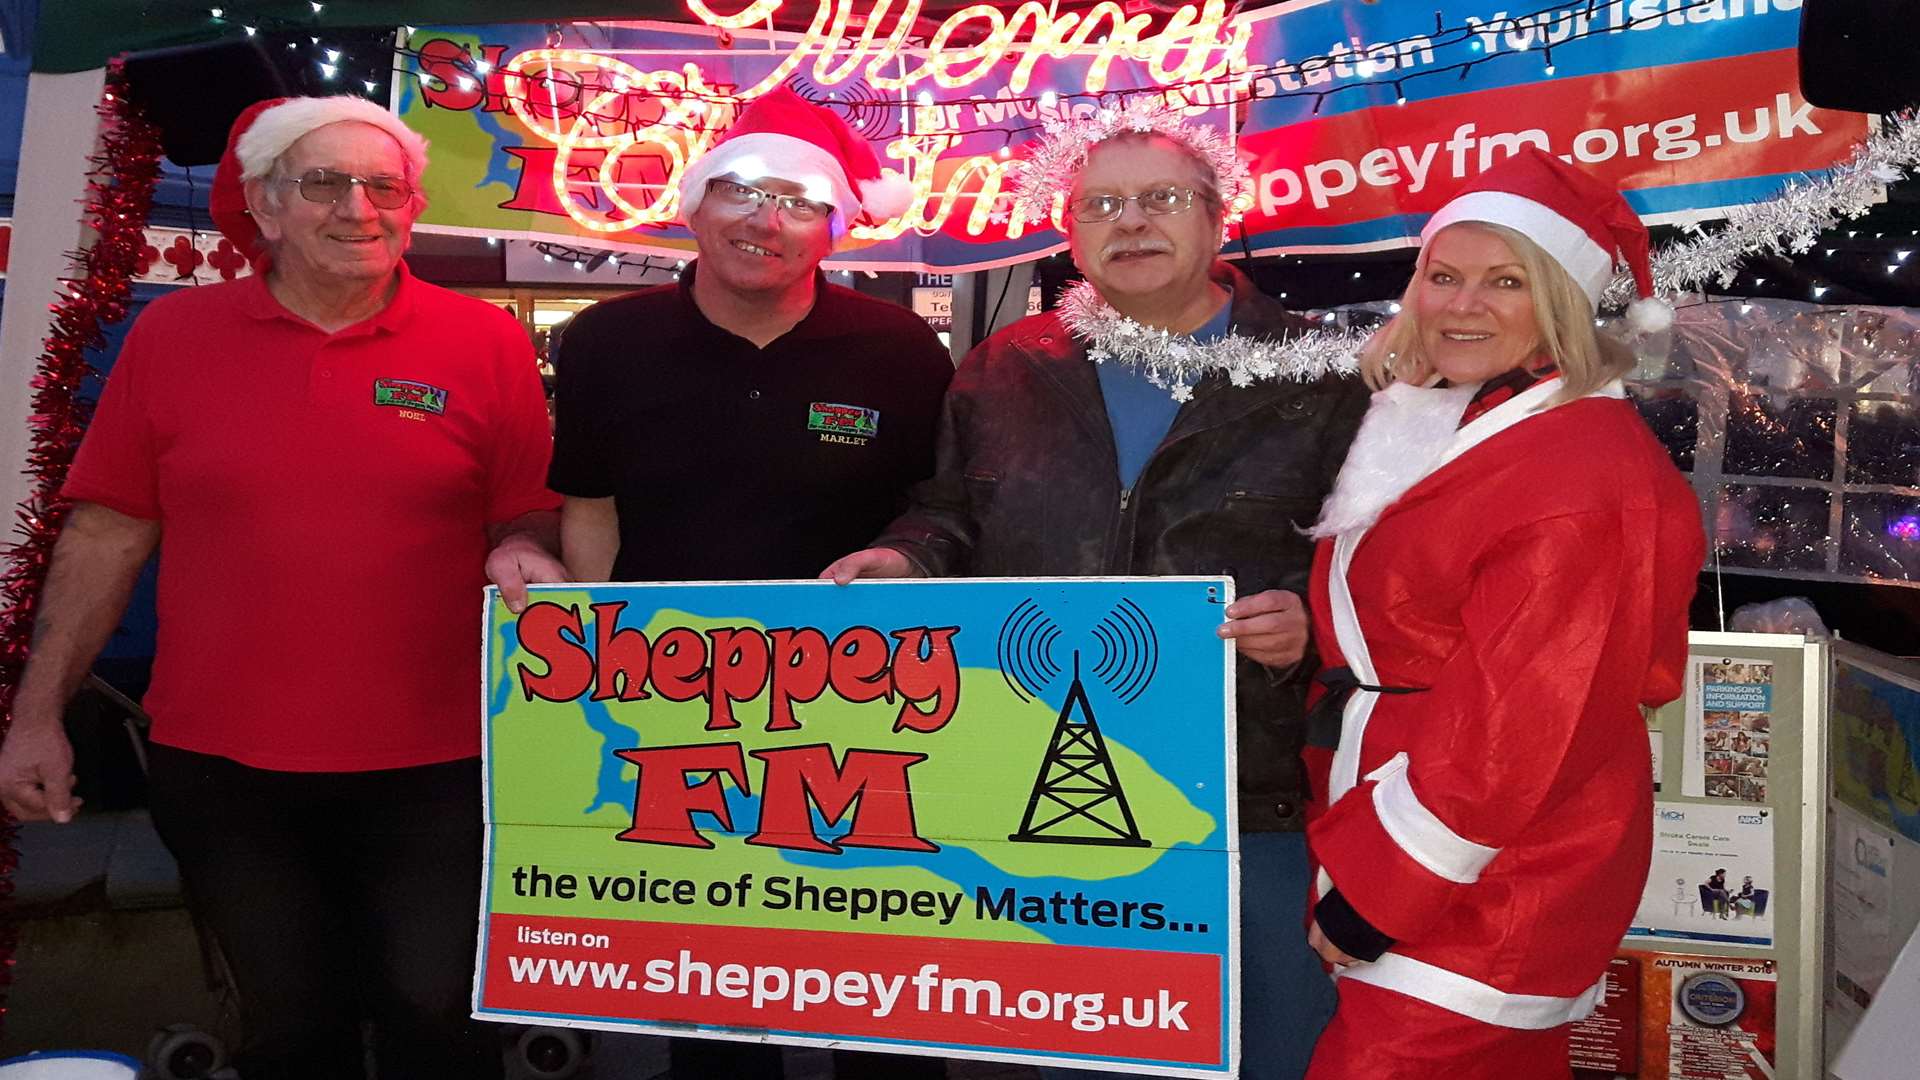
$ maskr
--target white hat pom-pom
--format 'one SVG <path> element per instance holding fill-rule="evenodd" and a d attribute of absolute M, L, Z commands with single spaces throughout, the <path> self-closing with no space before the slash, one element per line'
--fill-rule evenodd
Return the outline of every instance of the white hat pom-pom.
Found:
<path fill-rule="evenodd" d="M 877 222 L 889 220 L 904 212 L 913 201 L 913 185 L 905 176 L 894 170 L 883 170 L 882 175 L 876 180 L 861 185 L 862 208 Z"/>
<path fill-rule="evenodd" d="M 1675 314 L 1671 305 L 1658 297 L 1644 297 L 1631 302 L 1626 309 L 1626 316 L 1629 326 L 1638 334 L 1647 335 L 1660 333 L 1667 330 L 1673 325 Z"/>

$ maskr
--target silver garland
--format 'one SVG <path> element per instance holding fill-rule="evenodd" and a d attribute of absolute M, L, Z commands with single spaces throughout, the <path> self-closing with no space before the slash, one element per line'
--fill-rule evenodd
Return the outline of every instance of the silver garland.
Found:
<path fill-rule="evenodd" d="M 1355 330 L 1331 331 L 1314 330 L 1285 341 L 1269 341 L 1233 333 L 1209 343 L 1197 343 L 1189 336 L 1148 327 L 1115 311 L 1090 283 L 1082 280 L 1067 291 L 1058 308 L 1063 323 L 1072 334 L 1089 344 L 1089 357 L 1096 362 L 1121 364 L 1144 375 L 1152 385 L 1168 390 L 1175 401 L 1184 402 L 1192 398 L 1192 386 L 1209 373 L 1221 372 L 1234 387 L 1247 387 L 1255 381 L 1277 379 L 1307 383 L 1330 373 L 1348 374 L 1357 370 L 1357 353 L 1369 334 Z"/>
<path fill-rule="evenodd" d="M 1686 228 L 1695 236 L 1665 246 L 1651 259 L 1656 295 L 1691 290 L 1713 280 L 1724 290 L 1736 280 L 1741 260 L 1753 254 L 1800 255 L 1815 247 L 1819 234 L 1844 219 L 1862 218 L 1881 195 L 1881 185 L 1904 178 L 1920 161 L 1920 114 L 1908 111 L 1883 117 L 1878 128 L 1849 159 L 1818 179 L 1793 181 L 1774 198 L 1732 209 L 1723 227 L 1705 235 L 1697 224 Z M 1618 304 L 1635 297 L 1631 275 L 1620 275 L 1611 283 L 1603 300 Z"/>

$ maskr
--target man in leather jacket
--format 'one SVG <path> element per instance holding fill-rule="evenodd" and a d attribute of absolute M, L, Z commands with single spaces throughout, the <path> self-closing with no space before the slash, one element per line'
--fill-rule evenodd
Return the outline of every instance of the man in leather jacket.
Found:
<path fill-rule="evenodd" d="M 1314 521 L 1368 402 L 1364 387 L 1354 377 L 1280 378 L 1239 386 L 1218 370 L 1195 378 L 1173 366 L 1150 373 L 1115 362 L 1097 363 L 1057 310 L 1020 321 L 977 346 L 961 364 L 944 400 L 935 476 L 915 489 L 910 507 L 867 549 L 838 560 L 823 577 L 986 576 L 1229 575 L 1237 590 L 1220 633 L 1237 641 L 1238 754 L 1243 862 L 1243 1076 L 1259 1079 L 1301 1076 L 1317 1033 L 1333 1010 L 1333 988 L 1300 938 L 1308 880 L 1302 840 L 1305 610 L 1312 545 L 1299 530 Z M 1068 230 L 1075 263 L 1113 312 L 1204 345 L 1231 335 L 1278 341 L 1306 332 L 1308 324 L 1256 290 L 1246 276 L 1215 257 L 1235 178 L 1174 131 L 1124 130 L 1089 145 L 1067 195 Z"/>

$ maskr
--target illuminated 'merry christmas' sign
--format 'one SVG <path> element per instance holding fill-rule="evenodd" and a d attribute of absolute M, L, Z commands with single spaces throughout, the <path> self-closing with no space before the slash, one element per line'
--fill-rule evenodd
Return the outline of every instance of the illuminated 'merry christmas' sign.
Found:
<path fill-rule="evenodd" d="M 1096 107 L 1093 100 L 1115 82 L 1139 89 L 1139 72 L 1182 102 L 1204 109 L 1215 99 L 1214 89 L 1244 67 L 1247 30 L 1228 23 L 1224 0 L 1181 7 L 1153 32 L 1148 14 L 1131 15 L 1109 0 L 1083 12 L 1056 13 L 1034 0 L 1005 12 L 984 3 L 955 11 L 934 31 L 925 48 L 907 45 L 922 0 L 875 0 L 857 12 L 855 0 L 820 0 L 804 33 L 762 35 L 758 41 L 724 36 L 764 23 L 785 0 L 754 0 L 736 13 L 721 13 L 701 0 L 687 0 L 688 10 L 710 30 L 709 61 L 644 66 L 661 53 L 685 56 L 686 49 L 529 47 L 507 56 L 503 46 L 482 44 L 476 51 L 445 38 L 421 45 L 422 95 L 427 106 L 509 112 L 526 133 L 554 150 L 545 169 L 552 205 L 586 232 L 609 236 L 672 221 L 678 212 L 678 176 L 714 143 L 746 102 L 798 76 L 837 102 L 840 87 L 860 89 L 845 106 L 857 128 L 888 130 L 880 155 L 912 182 L 914 197 L 906 211 L 890 221 L 854 227 L 856 240 L 885 241 L 908 231 L 940 231 L 963 205 L 972 203 L 959 226 L 971 237 L 993 232 L 1018 239 L 1026 229 L 1004 202 L 1009 135 L 990 136 L 999 146 L 989 152 L 953 155 L 973 135 L 1004 128 L 1009 117 L 1028 127 Z M 945 91 L 973 89 L 965 98 L 935 101 L 927 84 Z M 1128 74 L 1116 81 L 1116 59 Z"/>
<path fill-rule="evenodd" d="M 1243 56 L 1248 36 L 1245 26 L 1228 27 L 1223 0 L 1179 7 L 1159 33 L 1146 33 L 1151 20 L 1145 12 L 1129 17 L 1118 4 L 1105 0 L 1084 13 L 1052 13 L 1052 6 L 1029 0 L 1008 13 L 983 3 L 954 11 L 931 36 L 927 49 L 910 58 L 903 46 L 921 7 L 920 0 L 907 0 L 896 15 L 893 31 L 876 46 L 874 38 L 888 16 L 893 0 L 874 0 L 857 39 L 846 36 L 854 10 L 853 0 L 816 0 L 816 12 L 807 31 L 776 68 L 742 96 L 749 99 L 779 85 L 814 54 L 813 79 L 824 86 L 841 82 L 861 69 L 870 86 L 902 91 L 929 79 L 945 89 L 962 89 L 988 76 L 1019 42 L 1025 45 L 1006 86 L 1016 95 L 1027 90 L 1035 64 L 1045 57 L 1064 58 L 1091 49 L 1093 58 L 1083 85 L 1089 92 L 1104 89 L 1112 60 L 1123 57 L 1145 62 L 1152 78 L 1160 84 L 1193 83 L 1221 77 Z M 686 0 L 688 9 L 706 25 L 727 29 L 742 29 L 762 23 L 783 6 L 785 0 L 756 0 L 735 15 L 721 16 L 701 0 Z M 974 22 L 987 34 L 973 45 L 954 46 L 950 43 Z"/>
<path fill-rule="evenodd" d="M 754 97 L 784 83 L 838 110 L 913 187 L 913 202 L 897 219 L 859 226 L 833 258 L 835 266 L 952 271 L 1006 265 L 1058 248 L 1058 230 L 1019 220 L 1006 187 L 1009 162 L 1045 124 L 1120 106 L 1133 94 L 1155 95 L 1235 134 L 1235 148 L 1252 173 L 1254 197 L 1233 237 L 1236 252 L 1370 250 L 1412 244 L 1422 220 L 1483 168 L 1526 145 L 1562 156 L 1619 188 L 1652 220 L 1685 220 L 1770 196 L 1788 179 L 1843 159 L 1866 131 L 1863 117 L 1814 109 L 1798 96 L 1795 4 L 1689 5 L 1613 2 L 1525 17 L 1502 17 L 1491 0 L 1438 0 L 1426 5 L 1327 0 L 1229 16 L 1224 0 L 1199 0 L 1166 14 L 1129 13 L 1113 0 L 1068 13 L 1043 0 L 974 5 L 922 22 L 923 0 L 812 0 L 794 31 L 770 27 L 785 0 L 686 0 L 689 22 L 446 27 L 413 32 L 406 55 L 418 78 L 395 80 L 394 109 L 435 146 L 423 230 L 533 237 L 685 257 L 695 244 L 676 218 L 678 180 Z"/>

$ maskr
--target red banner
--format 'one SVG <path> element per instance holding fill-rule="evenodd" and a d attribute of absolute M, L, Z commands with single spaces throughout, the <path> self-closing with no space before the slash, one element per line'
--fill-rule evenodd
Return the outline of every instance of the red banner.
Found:
<path fill-rule="evenodd" d="M 641 1019 L 803 1033 L 813 1031 L 917 1043 L 989 1046 L 1218 1065 L 1222 1041 L 1217 991 L 1222 975 L 1218 958 L 1201 954 L 952 939 L 910 939 L 887 935 L 506 915 L 494 915 L 479 1005 L 487 1011 Z M 832 970 L 821 967 L 821 957 L 834 957 Z"/>
<path fill-rule="evenodd" d="M 1795 86 L 1797 51 L 1780 51 L 1532 83 L 1381 109 L 1360 110 L 1275 129 L 1243 132 L 1240 143 L 1252 156 L 1258 200 L 1245 219 L 1250 235 L 1299 228 L 1330 228 L 1434 211 L 1487 166 L 1530 143 L 1576 164 L 1600 179 L 1628 191 L 1651 191 L 1792 172 L 1842 158 L 1867 132 L 1866 116 L 1815 108 L 1784 86 Z M 1641 209 L 1656 219 L 1663 207 L 1651 204 Z M 1697 200 L 1686 200 L 1688 214 L 1705 208 Z"/>

